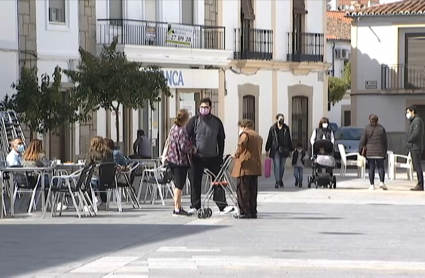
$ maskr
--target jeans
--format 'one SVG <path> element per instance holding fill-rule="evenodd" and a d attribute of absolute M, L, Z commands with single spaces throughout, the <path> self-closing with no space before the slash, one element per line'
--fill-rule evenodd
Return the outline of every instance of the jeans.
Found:
<path fill-rule="evenodd" d="M 421 152 L 417 151 L 411 151 L 411 154 L 413 166 L 414 169 L 417 173 L 418 183 L 417 185 L 423 189 L 424 187 L 423 170 L 421 164 Z"/>
<path fill-rule="evenodd" d="M 286 161 L 287 158 L 283 157 L 276 153 L 273 160 L 274 172 L 275 179 L 276 183 L 282 183 L 284 173 L 285 169 L 285 165 Z"/>
<path fill-rule="evenodd" d="M 367 159 L 369 166 L 369 176 L 370 184 L 374 186 L 375 169 L 377 165 L 380 181 L 380 182 L 384 183 L 385 179 L 385 171 L 384 158 L 380 159 L 367 158 Z"/>
<path fill-rule="evenodd" d="M 303 181 L 303 167 L 294 167 L 294 173 L 295 181 L 296 185 L 301 185 Z"/>
<path fill-rule="evenodd" d="M 99 180 L 95 178 L 92 178 L 91 180 L 91 184 L 94 190 L 97 191 L 99 184 Z M 105 192 L 99 192 L 100 198 L 103 203 L 107 203 L 107 193 Z M 93 200 L 92 200 L 93 202 L 95 201 Z"/>

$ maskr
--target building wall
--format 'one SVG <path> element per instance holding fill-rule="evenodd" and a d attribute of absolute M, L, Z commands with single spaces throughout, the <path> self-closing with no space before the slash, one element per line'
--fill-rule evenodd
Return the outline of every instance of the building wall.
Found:
<path fill-rule="evenodd" d="M 425 33 L 425 27 L 422 17 L 410 16 L 406 17 L 388 17 L 384 25 L 381 18 L 363 18 L 359 21 L 353 21 L 354 25 L 352 29 L 352 52 L 351 54 L 353 67 L 352 74 L 357 78 L 352 78 L 353 82 L 352 87 L 354 93 L 365 90 L 365 81 L 377 81 L 378 85 L 377 91 L 381 89 L 381 64 L 392 65 L 404 63 L 404 34 L 407 30 L 411 32 Z"/>
<path fill-rule="evenodd" d="M 343 126 L 343 112 L 347 110 L 351 110 L 351 100 L 349 96 L 346 97 L 339 102 L 334 105 L 331 105 L 331 109 L 329 113 L 329 118 L 330 122 L 336 123 L 339 127 Z"/>
<path fill-rule="evenodd" d="M 323 104 L 327 102 L 327 96 L 324 92 L 324 82 L 318 81 L 318 72 L 311 72 L 307 75 L 294 75 L 290 72 L 274 72 L 270 70 L 260 70 L 254 75 L 250 75 L 238 74 L 231 71 L 226 71 L 226 86 L 227 94 L 225 97 L 225 119 L 224 123 L 226 134 L 226 153 L 233 153 L 237 143 L 238 135 L 237 122 L 242 118 L 234 116 L 240 111 L 242 103 L 242 96 L 246 93 L 241 86 L 248 84 L 252 85 L 258 89 L 258 99 L 256 99 L 258 110 L 256 114 L 258 118 L 258 123 L 256 123 L 256 129 L 265 141 L 266 140 L 270 126 L 275 123 L 275 112 L 284 114 L 286 123 L 291 127 L 291 105 L 293 96 L 305 96 L 309 97 L 309 108 L 308 115 L 309 122 L 308 137 L 319 122 L 322 117 L 328 115 L 327 110 Z"/>
<path fill-rule="evenodd" d="M 9 86 L 18 79 L 19 74 L 18 59 L 18 22 L 17 1 L 0 1 L 0 26 L 7 26 L 7 28 L 4 27 L 0 33 L 0 100 L 7 94 L 12 95 L 15 91 Z M 26 21 L 29 22 L 29 9 L 27 9 L 25 17 Z M 24 17 L 22 14 L 20 17 Z"/>
<path fill-rule="evenodd" d="M 335 43 L 335 50 L 338 49 L 345 49 L 349 51 L 351 51 L 351 44 L 350 42 L 346 42 L 336 41 L 335 42 L 331 41 L 327 41 L 326 44 L 326 61 L 331 64 L 332 64 L 332 55 L 334 43 Z M 330 72 L 334 69 L 335 73 L 334 76 L 339 78 L 343 77 L 344 66 L 344 62 L 346 62 L 342 59 L 337 59 L 334 53 L 334 65 L 329 68 L 329 72 Z M 329 74 L 330 77 L 333 74 Z"/>

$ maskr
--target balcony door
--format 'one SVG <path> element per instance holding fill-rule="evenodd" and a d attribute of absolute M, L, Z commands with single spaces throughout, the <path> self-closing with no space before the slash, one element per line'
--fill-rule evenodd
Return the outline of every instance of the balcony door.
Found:
<path fill-rule="evenodd" d="M 425 86 L 425 33 L 412 33 L 410 34 L 406 34 L 405 41 L 405 55 L 404 78 L 405 89 L 424 88 Z"/>
<path fill-rule="evenodd" d="M 304 31 L 304 21 L 306 12 L 304 0 L 293 0 L 293 12 L 292 45 L 292 53 L 295 55 L 300 56 L 302 53 L 303 41 L 302 34 Z"/>

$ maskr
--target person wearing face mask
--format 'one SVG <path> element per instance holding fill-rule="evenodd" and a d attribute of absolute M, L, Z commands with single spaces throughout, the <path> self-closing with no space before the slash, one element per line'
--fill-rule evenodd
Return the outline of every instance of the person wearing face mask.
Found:
<path fill-rule="evenodd" d="M 11 149 L 10 153 L 6 156 L 6 161 L 10 167 L 18 167 L 22 166 L 22 155 L 25 151 L 25 147 L 22 141 L 22 139 L 18 138 L 16 138 L 11 141 Z"/>
<path fill-rule="evenodd" d="M 199 114 L 191 118 L 186 126 L 187 132 L 190 140 L 196 148 L 196 152 L 192 155 L 191 174 L 191 208 L 188 212 L 192 214 L 201 208 L 201 186 L 204 169 L 209 169 L 215 176 L 219 173 L 223 160 L 225 141 L 225 133 L 222 121 L 217 117 L 211 114 L 212 101 L 208 98 L 201 99 L 199 110 Z M 217 186 L 214 193 L 214 199 L 221 213 L 229 213 L 235 209 L 229 206 L 226 201 L 224 189 Z"/>
<path fill-rule="evenodd" d="M 273 161 L 273 166 L 274 174 L 276 182 L 275 184 L 275 188 L 284 187 L 283 178 L 285 167 L 286 160 L 290 155 L 291 152 L 294 151 L 289 127 L 284 123 L 284 115 L 279 113 L 276 117 L 277 122 L 271 126 L 266 143 L 265 149 L 269 156 Z"/>
<path fill-rule="evenodd" d="M 316 140 L 320 140 L 323 139 L 330 140 L 334 145 L 334 134 L 330 127 L 329 126 L 329 119 L 325 117 L 323 117 L 320 121 L 318 126 L 319 127 L 314 130 L 313 131 L 310 140 L 311 145 L 313 145 Z"/>
<path fill-rule="evenodd" d="M 416 111 L 417 107 L 413 106 L 406 109 L 406 118 L 410 121 L 410 125 L 408 130 L 406 146 L 411 155 L 414 169 L 417 173 L 418 183 L 414 188 L 411 188 L 412 191 L 424 191 L 424 185 L 423 172 L 421 164 L 421 155 L 424 149 L 424 124 L 421 118 L 417 116 Z"/>

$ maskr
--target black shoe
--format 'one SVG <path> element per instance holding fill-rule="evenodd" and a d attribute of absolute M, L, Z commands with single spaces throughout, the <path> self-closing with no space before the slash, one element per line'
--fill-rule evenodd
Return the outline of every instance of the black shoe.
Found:
<path fill-rule="evenodd" d="M 251 214 L 251 218 L 253 219 L 257 219 L 257 214 Z"/>
<path fill-rule="evenodd" d="M 284 184 L 281 180 L 280 185 L 281 186 L 279 187 L 284 188 Z"/>
<path fill-rule="evenodd" d="M 275 186 L 275 188 L 279 188 L 279 183 L 276 183 Z"/>
<path fill-rule="evenodd" d="M 421 187 L 417 185 L 418 186 L 414 186 L 416 187 L 409 189 L 412 191 L 423 191 L 425 190 Z"/>
<path fill-rule="evenodd" d="M 174 210 L 173 209 L 173 213 L 172 215 L 177 217 L 178 216 L 187 216 L 185 217 L 191 216 L 191 214 L 182 209 L 181 208 L 178 212 Z"/>
<path fill-rule="evenodd" d="M 296 181 L 295 183 L 295 187 L 298 187 L 298 182 Z"/>
<path fill-rule="evenodd" d="M 302 188 L 302 183 L 299 183 L 299 188 Z"/>
<path fill-rule="evenodd" d="M 238 214 L 240 215 L 235 214 L 234 213 L 233 218 L 238 219 L 248 219 L 252 218 L 251 215 L 247 214 Z"/>

